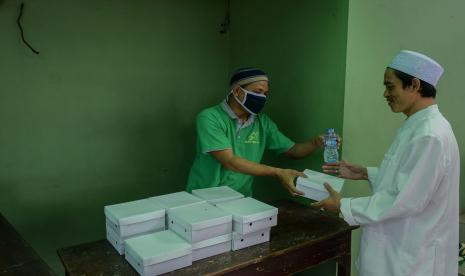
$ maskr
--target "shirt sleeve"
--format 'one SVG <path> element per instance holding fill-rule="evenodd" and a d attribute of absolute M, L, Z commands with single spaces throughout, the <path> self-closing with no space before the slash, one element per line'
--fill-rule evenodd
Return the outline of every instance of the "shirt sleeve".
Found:
<path fill-rule="evenodd" d="M 263 125 L 265 129 L 266 142 L 265 147 L 266 149 L 275 151 L 278 154 L 280 154 L 287 151 L 295 145 L 295 142 L 290 139 L 282 133 L 280 131 L 275 123 L 267 116 L 264 113 L 260 120 L 263 120 Z"/>
<path fill-rule="evenodd" d="M 204 111 L 200 113 L 197 117 L 196 128 L 198 140 L 198 144 L 202 153 L 205 154 L 212 151 L 228 149 L 232 148 L 231 142 L 227 135 L 227 128 L 212 114 Z"/>
<path fill-rule="evenodd" d="M 373 191 L 375 188 L 375 186 L 376 182 L 375 181 L 378 174 L 378 168 L 376 167 L 367 167 L 368 179 L 370 185 Z"/>
<path fill-rule="evenodd" d="M 387 189 L 381 189 L 369 197 L 353 198 L 348 198 L 341 200 L 341 211 L 347 223 L 354 225 L 363 225 L 383 221 L 388 219 L 405 217 L 414 215 L 422 211 L 430 201 L 445 172 L 445 158 L 441 143 L 438 138 L 431 136 L 423 136 L 412 141 L 399 159 L 399 165 L 393 172 L 395 175 L 393 179 L 394 183 L 383 183 L 384 179 L 376 179 L 378 187 L 391 187 Z"/>

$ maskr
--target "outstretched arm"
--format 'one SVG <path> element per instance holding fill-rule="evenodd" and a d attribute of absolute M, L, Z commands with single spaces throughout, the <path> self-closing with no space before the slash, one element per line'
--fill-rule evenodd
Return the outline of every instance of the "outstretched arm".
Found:
<path fill-rule="evenodd" d="M 302 143 L 297 143 L 291 148 L 286 152 L 286 155 L 294 159 L 297 159 L 305 157 L 311 154 L 316 150 L 323 147 L 324 146 L 324 142 L 323 135 L 319 135 L 306 142 Z"/>
<path fill-rule="evenodd" d="M 322 166 L 323 172 L 328 173 L 335 174 L 340 178 L 356 180 L 368 180 L 368 172 L 367 168 L 356 164 L 350 163 L 346 161 L 342 160 L 343 161 L 332 163 L 327 163 Z"/>
<path fill-rule="evenodd" d="M 236 156 L 231 149 L 224 149 L 226 150 L 212 151 L 210 152 L 226 169 L 238 172 L 255 176 L 272 176 L 277 178 L 283 186 L 289 193 L 293 195 L 297 194 L 302 196 L 304 193 L 296 189 L 294 183 L 294 178 L 299 176 L 306 177 L 303 173 L 295 170 L 279 168 L 261 164 L 247 160 L 243 158 Z"/>

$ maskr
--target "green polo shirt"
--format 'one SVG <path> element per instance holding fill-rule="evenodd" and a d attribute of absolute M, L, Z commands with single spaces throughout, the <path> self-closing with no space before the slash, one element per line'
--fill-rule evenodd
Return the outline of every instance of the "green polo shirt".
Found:
<path fill-rule="evenodd" d="M 252 196 L 252 188 L 253 176 L 232 171 L 225 168 L 208 152 L 228 149 L 232 149 L 235 155 L 260 164 L 265 149 L 272 150 L 279 154 L 288 150 L 296 144 L 281 133 L 274 122 L 266 115 L 262 113 L 256 116 L 249 116 L 249 120 L 241 126 L 237 117 L 232 111 L 225 101 L 223 103 L 203 110 L 197 117 L 197 138 L 196 155 L 188 178 L 187 191 L 191 192 L 194 189 L 222 186 L 228 186 L 247 196 Z"/>

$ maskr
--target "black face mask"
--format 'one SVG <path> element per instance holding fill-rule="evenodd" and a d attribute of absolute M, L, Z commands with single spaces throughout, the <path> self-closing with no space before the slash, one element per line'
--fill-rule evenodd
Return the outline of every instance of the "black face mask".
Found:
<path fill-rule="evenodd" d="M 237 101 L 245 110 L 251 114 L 256 115 L 262 110 L 266 102 L 267 97 L 266 96 L 262 94 L 249 91 L 240 87 L 240 88 L 244 93 L 244 97 L 242 102 L 238 99 L 234 93 L 233 94 L 234 97 Z"/>

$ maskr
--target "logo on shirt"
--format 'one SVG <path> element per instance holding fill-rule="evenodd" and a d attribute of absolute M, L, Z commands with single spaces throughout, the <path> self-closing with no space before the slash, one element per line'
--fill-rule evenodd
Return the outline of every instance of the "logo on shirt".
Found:
<path fill-rule="evenodd" d="M 256 131 L 255 131 L 251 133 L 244 142 L 244 143 L 255 144 L 259 144 L 259 133 Z"/>

